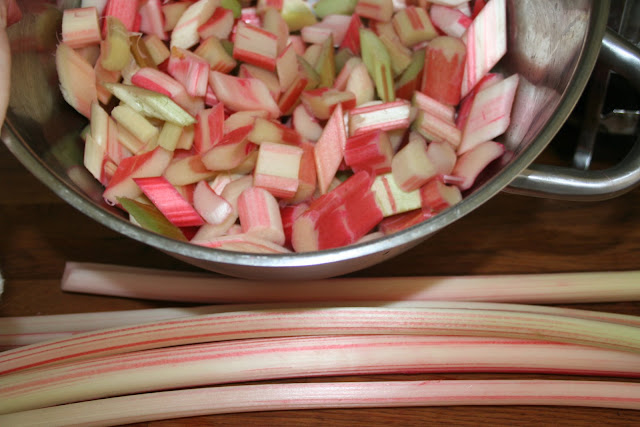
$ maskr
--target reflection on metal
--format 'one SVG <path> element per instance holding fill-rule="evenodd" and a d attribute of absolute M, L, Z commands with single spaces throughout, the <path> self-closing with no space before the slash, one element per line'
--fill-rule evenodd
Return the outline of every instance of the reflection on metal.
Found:
<path fill-rule="evenodd" d="M 618 135 L 634 135 L 638 130 L 638 124 L 640 120 L 640 110 L 633 110 L 615 109 L 609 113 L 602 116 L 600 121 L 601 127 L 601 131 L 611 134 Z"/>

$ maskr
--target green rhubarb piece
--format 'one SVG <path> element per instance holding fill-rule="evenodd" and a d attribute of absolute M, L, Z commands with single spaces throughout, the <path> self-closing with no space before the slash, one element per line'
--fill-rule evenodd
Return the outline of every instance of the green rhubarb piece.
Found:
<path fill-rule="evenodd" d="M 308 80 L 308 83 L 304 90 L 310 90 L 315 88 L 319 86 L 320 80 L 320 76 L 313 66 L 301 56 L 297 56 L 298 62 L 300 66 L 301 70 L 306 76 Z"/>
<path fill-rule="evenodd" d="M 396 87 L 401 87 L 417 77 L 423 69 L 425 60 L 425 49 L 421 49 L 413 53 L 411 62 L 404 72 L 402 74 L 397 81 Z"/>
<path fill-rule="evenodd" d="M 220 42 L 227 54 L 231 57 L 233 56 L 234 43 L 226 39 L 221 39 Z"/>
<path fill-rule="evenodd" d="M 115 96 L 130 107 L 139 113 L 145 116 L 171 122 L 183 127 L 196 123 L 196 120 L 167 96 L 145 89 L 130 85 L 115 83 L 104 83 L 104 86 Z"/>
<path fill-rule="evenodd" d="M 328 15 L 352 15 L 359 0 L 319 0 L 313 5 L 316 15 L 322 19 Z"/>
<path fill-rule="evenodd" d="M 320 78 L 318 87 L 333 87 L 336 73 L 334 54 L 333 37 L 329 36 L 321 45 L 321 51 L 314 68 L 317 72 Z"/>
<path fill-rule="evenodd" d="M 302 0 L 284 0 L 281 14 L 287 25 L 290 32 L 298 31 L 307 26 L 317 23 L 317 19 L 314 12 L 311 10 L 306 1 Z"/>
<path fill-rule="evenodd" d="M 241 17 L 241 12 L 242 6 L 238 0 L 221 0 L 221 4 L 220 5 L 221 7 L 232 11 L 233 13 L 234 18 L 237 19 Z"/>
<path fill-rule="evenodd" d="M 376 86 L 376 90 L 379 98 L 385 102 L 390 102 L 395 100 L 395 90 L 390 56 L 385 46 L 376 35 L 374 32 L 368 29 L 360 28 L 360 34 L 361 52 L 363 61 Z"/>
<path fill-rule="evenodd" d="M 122 206 L 141 227 L 148 230 L 176 240 L 187 241 L 185 236 L 180 229 L 170 222 L 155 206 L 124 197 L 119 197 L 118 201 Z"/>
<path fill-rule="evenodd" d="M 342 69 L 348 60 L 355 56 L 355 55 L 350 49 L 346 48 L 340 48 L 334 56 L 335 66 L 336 70 L 336 74 L 339 74 Z"/>

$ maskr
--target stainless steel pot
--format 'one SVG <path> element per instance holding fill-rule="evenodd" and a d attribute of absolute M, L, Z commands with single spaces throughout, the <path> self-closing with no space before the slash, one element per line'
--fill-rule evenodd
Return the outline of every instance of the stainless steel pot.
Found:
<path fill-rule="evenodd" d="M 401 254 L 475 209 L 501 191 L 557 198 L 586 200 L 613 197 L 634 187 L 640 180 L 640 141 L 619 165 L 604 171 L 582 171 L 531 164 L 560 129 L 580 97 L 598 57 L 640 88 L 640 51 L 606 28 L 609 0 L 508 0 L 509 52 L 498 66 L 506 73 L 519 73 L 522 78 L 514 109 L 512 124 L 503 139 L 508 151 L 501 161 L 488 170 L 460 204 L 421 224 L 387 237 L 339 249 L 309 253 L 285 255 L 261 255 L 221 251 L 179 242 L 151 233 L 129 223 L 122 213 L 106 205 L 100 195 L 100 189 L 81 168 L 82 158 L 76 135 L 86 123 L 62 101 L 57 88 L 53 56 L 56 40 L 56 12 L 44 5 L 54 2 L 28 0 L 21 3 L 27 13 L 22 22 L 10 30 L 13 53 L 11 100 L 2 138 L 11 151 L 30 171 L 68 203 L 105 226 L 196 266 L 233 276 L 262 279 L 304 279 L 330 277 L 362 269 Z"/>

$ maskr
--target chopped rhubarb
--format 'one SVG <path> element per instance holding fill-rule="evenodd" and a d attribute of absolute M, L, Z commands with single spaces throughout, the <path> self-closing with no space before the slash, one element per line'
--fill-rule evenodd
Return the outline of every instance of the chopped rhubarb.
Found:
<path fill-rule="evenodd" d="M 162 0 L 147 0 L 142 3 L 139 9 L 140 21 L 140 30 L 142 33 L 154 35 L 163 40 L 167 40 L 168 36 L 164 29 L 165 25 L 165 18 L 162 9 Z"/>
<path fill-rule="evenodd" d="M 198 28 L 198 33 L 201 39 L 206 39 L 211 37 L 215 37 L 218 39 L 227 39 L 231 33 L 234 23 L 233 11 L 221 7 L 217 7 L 210 19 Z"/>
<path fill-rule="evenodd" d="M 125 197 L 119 197 L 117 201 L 129 214 L 134 221 L 142 227 L 146 229 L 171 238 L 182 241 L 187 240 L 183 232 L 166 218 L 155 206 L 147 204 Z"/>
<path fill-rule="evenodd" d="M 160 176 L 158 177 L 134 178 L 134 182 L 140 187 L 142 191 L 172 224 L 178 227 L 202 226 L 205 222 L 192 206 L 165 177 Z"/>
<path fill-rule="evenodd" d="M 262 143 L 259 148 L 257 162 L 254 172 L 254 185 L 267 190 L 277 197 L 284 198 L 290 198 L 294 196 L 298 188 L 299 183 L 298 179 L 301 159 L 303 152 L 302 148 L 276 143 Z"/>
<path fill-rule="evenodd" d="M 448 36 L 441 36 L 431 40 L 426 48 L 423 83 L 422 84 L 421 92 L 441 103 L 452 106 L 458 105 L 461 97 L 461 87 L 465 68 L 467 48 L 460 39 Z"/>
<path fill-rule="evenodd" d="M 177 47 L 173 47 L 167 65 L 167 72 L 184 86 L 188 94 L 193 97 L 204 97 L 206 94 L 208 83 L 210 67 L 209 63 L 203 58 L 187 50 Z"/>
<path fill-rule="evenodd" d="M 378 224 L 382 217 L 382 211 L 378 208 L 373 194 L 369 189 L 371 182 L 371 178 L 367 172 L 362 171 L 355 174 L 329 192 L 312 202 L 307 210 L 302 213 L 294 222 L 292 230 L 292 245 L 295 251 L 302 252 L 334 248 L 354 243 L 365 235 Z"/>
<path fill-rule="evenodd" d="M 244 79 L 228 75 L 215 71 L 211 71 L 209 81 L 217 98 L 228 108 L 234 111 L 259 110 L 265 110 L 273 118 L 280 116 L 280 110 L 271 95 L 268 89 L 264 83 L 257 79 L 252 78 Z"/>
<path fill-rule="evenodd" d="M 81 114 L 88 118 L 90 117 L 92 103 L 97 100 L 96 75 L 94 68 L 82 56 L 64 42 L 59 44 L 56 50 L 56 67 L 60 84 L 60 89 L 65 101 Z"/>
<path fill-rule="evenodd" d="M 474 19 L 464 36 L 467 49 L 467 59 L 462 86 L 462 96 L 466 95 L 497 63 L 503 57 L 507 50 L 506 17 L 506 0 L 491 0 Z"/>
<path fill-rule="evenodd" d="M 198 213 L 208 224 L 218 226 L 222 224 L 235 222 L 236 216 L 230 203 L 215 192 L 206 181 L 202 180 L 196 185 L 193 196 L 193 206 Z"/>
<path fill-rule="evenodd" d="M 193 184 L 203 180 L 210 179 L 216 175 L 216 171 L 208 169 L 203 162 L 201 154 L 190 154 L 186 151 L 186 155 L 180 156 L 176 155 L 168 166 L 163 174 L 167 180 L 175 186 L 181 186 Z"/>
<path fill-rule="evenodd" d="M 336 89 L 325 87 L 320 88 L 303 92 L 301 98 L 302 102 L 317 119 L 328 120 L 337 105 L 341 105 L 343 112 L 350 110 L 356 106 L 356 99 L 354 93 L 347 91 L 341 91 Z"/>
<path fill-rule="evenodd" d="M 235 41 L 233 51 L 233 55 L 234 59 L 252 64 L 266 69 L 270 71 L 274 71 L 276 67 L 276 59 L 278 55 L 277 42 L 277 36 L 270 32 L 258 27 L 239 22 L 235 35 Z"/>
<path fill-rule="evenodd" d="M 387 134 L 381 130 L 377 130 L 348 138 L 345 145 L 344 156 L 345 163 L 355 172 L 362 170 L 368 171 L 371 175 L 377 175 L 391 172 L 393 153 L 393 149 Z"/>
<path fill-rule="evenodd" d="M 461 10 L 454 8 L 435 4 L 430 7 L 429 13 L 432 23 L 441 31 L 445 34 L 450 36 L 459 38 L 463 36 L 467 29 L 472 24 L 472 19 L 464 14 Z"/>
<path fill-rule="evenodd" d="M 419 110 L 413 125 L 414 130 L 415 130 L 426 138 L 431 141 L 443 141 L 449 143 L 455 148 L 459 147 L 461 142 L 462 134 L 455 124 L 445 120 L 443 120 L 438 117 L 423 110 Z"/>
<path fill-rule="evenodd" d="M 414 209 L 414 210 L 386 217 L 382 220 L 378 226 L 378 228 L 383 234 L 388 235 L 405 229 L 421 223 L 425 220 L 430 218 L 434 215 L 432 212 L 421 209 Z"/>
<path fill-rule="evenodd" d="M 406 129 L 411 123 L 411 106 L 407 101 L 401 100 L 387 103 L 379 103 L 355 108 L 349 111 L 349 136 L 353 136 L 375 130 L 381 130 L 388 131 L 396 129 Z"/>
<path fill-rule="evenodd" d="M 358 15 L 362 17 L 378 21 L 386 22 L 391 20 L 393 13 L 393 4 L 392 0 L 358 0 L 354 12 Z"/>
<path fill-rule="evenodd" d="M 335 175 L 343 159 L 343 154 L 346 141 L 346 132 L 345 128 L 342 107 L 338 104 L 323 130 L 322 134 L 315 146 L 314 151 L 318 182 L 318 186 L 321 194 L 327 193 L 331 181 Z"/>
<path fill-rule="evenodd" d="M 276 121 L 267 119 L 257 116 L 253 122 L 253 128 L 248 137 L 250 141 L 256 144 L 262 144 L 266 142 L 293 145 L 299 145 L 302 141 L 301 136 L 294 130 Z"/>
<path fill-rule="evenodd" d="M 238 200 L 238 214 L 243 233 L 267 240 L 281 246 L 285 244 L 285 237 L 278 203 L 275 197 L 265 189 L 257 187 L 252 187 L 243 191 Z"/>
<path fill-rule="evenodd" d="M 461 154 L 471 149 L 482 142 L 490 140 L 502 134 L 508 127 L 510 123 L 511 111 L 513 104 L 519 81 L 519 76 L 515 74 L 477 93 L 474 99 L 465 124 L 461 143 L 458 149 L 458 153 Z"/>
<path fill-rule="evenodd" d="M 66 9 L 63 14 L 62 21 L 62 41 L 74 49 L 86 46 L 100 43 L 101 39 L 101 33 L 98 21 L 98 14 L 96 8 L 91 7 L 86 8 Z"/>
<path fill-rule="evenodd" d="M 492 162 L 500 157 L 504 152 L 504 145 L 493 141 L 487 141 L 477 145 L 460 156 L 452 173 L 452 175 L 465 179 L 462 183 L 456 184 L 462 190 L 466 190 L 472 187 L 478 175 Z"/>
<path fill-rule="evenodd" d="M 220 141 L 222 139 L 224 132 L 224 106 L 220 103 L 219 103 L 209 109 L 203 110 L 198 114 L 196 123 L 193 148 L 196 153 L 202 153 L 207 151 Z"/>
<path fill-rule="evenodd" d="M 438 173 L 437 167 L 428 155 L 426 141 L 417 134 L 410 135 L 408 143 L 394 155 L 391 164 L 392 172 L 394 180 L 403 191 L 408 192 L 418 189 L 432 178 Z"/>
<path fill-rule="evenodd" d="M 221 171 L 230 170 L 240 165 L 255 148 L 257 146 L 249 141 L 248 136 L 252 129 L 252 125 L 237 129 L 226 135 L 215 145 L 202 155 L 202 162 L 209 170 L 216 171 Z"/>
<path fill-rule="evenodd" d="M 164 172 L 172 158 L 172 153 L 158 146 L 156 149 L 139 155 L 132 156 L 122 160 L 105 190 L 103 196 L 108 203 L 114 205 L 118 203 L 118 197 L 136 198 L 142 194 L 140 187 L 134 182 L 134 178 L 150 177 L 159 176 Z"/>
<path fill-rule="evenodd" d="M 294 110 L 292 116 L 292 124 L 294 129 L 300 136 L 309 141 L 317 141 L 322 133 L 322 127 L 319 122 L 309 111 L 304 105 L 300 104 Z"/>
<path fill-rule="evenodd" d="M 139 0 L 109 0 L 103 12 L 102 18 L 107 18 L 104 22 L 103 32 L 106 32 L 110 16 L 116 18 L 123 23 L 127 31 L 135 31 L 136 21 L 138 12 Z"/>
<path fill-rule="evenodd" d="M 294 196 L 286 201 L 293 203 L 297 203 L 310 200 L 315 194 L 317 186 L 317 175 L 315 163 L 314 146 L 312 143 L 306 142 L 302 142 L 299 146 L 303 151 L 301 157 L 298 178 L 298 187 Z"/>
<path fill-rule="evenodd" d="M 375 196 L 376 203 L 384 217 L 390 216 L 420 208 L 421 204 L 420 192 L 418 189 L 407 192 L 403 191 L 396 182 L 392 174 L 378 175 L 372 184 L 371 189 Z"/>
<path fill-rule="evenodd" d="M 353 54 L 358 55 L 360 54 L 360 30 L 363 26 L 362 22 L 360 18 L 357 14 L 353 14 L 344 36 L 342 43 L 340 45 L 341 48 L 345 48 L 351 51 Z"/>
<path fill-rule="evenodd" d="M 409 6 L 395 14 L 392 21 L 394 27 L 400 39 L 405 46 L 411 47 L 422 42 L 428 41 L 436 37 L 437 33 L 426 10 L 422 8 L 414 6 Z"/>
<path fill-rule="evenodd" d="M 459 187 L 446 185 L 439 180 L 435 179 L 430 181 L 422 187 L 420 188 L 420 192 L 423 210 L 432 213 L 437 213 L 449 208 L 462 200 L 462 196 Z"/>
<path fill-rule="evenodd" d="M 172 31 L 171 38 L 171 47 L 178 47 L 188 49 L 197 44 L 200 38 L 198 30 L 213 14 L 219 3 L 218 0 L 199 0 L 189 6 L 180 16 Z"/>

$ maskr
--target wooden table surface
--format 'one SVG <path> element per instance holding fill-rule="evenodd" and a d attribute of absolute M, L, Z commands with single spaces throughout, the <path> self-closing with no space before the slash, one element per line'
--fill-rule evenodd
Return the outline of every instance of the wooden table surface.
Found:
<path fill-rule="evenodd" d="M 501 194 L 410 252 L 356 274 L 362 276 L 407 275 L 452 275 L 561 272 L 640 269 L 640 188 L 613 200 L 591 203 L 563 202 Z M 166 255 L 109 230 L 67 205 L 26 171 L 0 143 L 0 267 L 5 278 L 5 290 L 0 303 L 0 316 L 34 315 L 147 308 L 172 305 L 166 303 L 64 293 L 58 288 L 65 261 L 97 262 L 187 270 L 195 269 Z M 541 424 L 568 425 L 640 425 L 640 411 L 554 407 L 470 407 L 461 407 L 288 411 L 225 415 L 140 424 L 157 426 L 198 425 L 362 425 L 423 425 L 427 423 L 466 425 L 537 425 Z M 574 305 L 581 308 L 640 315 L 640 302 Z M 477 375 L 446 374 L 376 377 L 388 379 L 481 378 Z M 482 378 L 503 378 L 509 375 L 483 375 Z"/>

